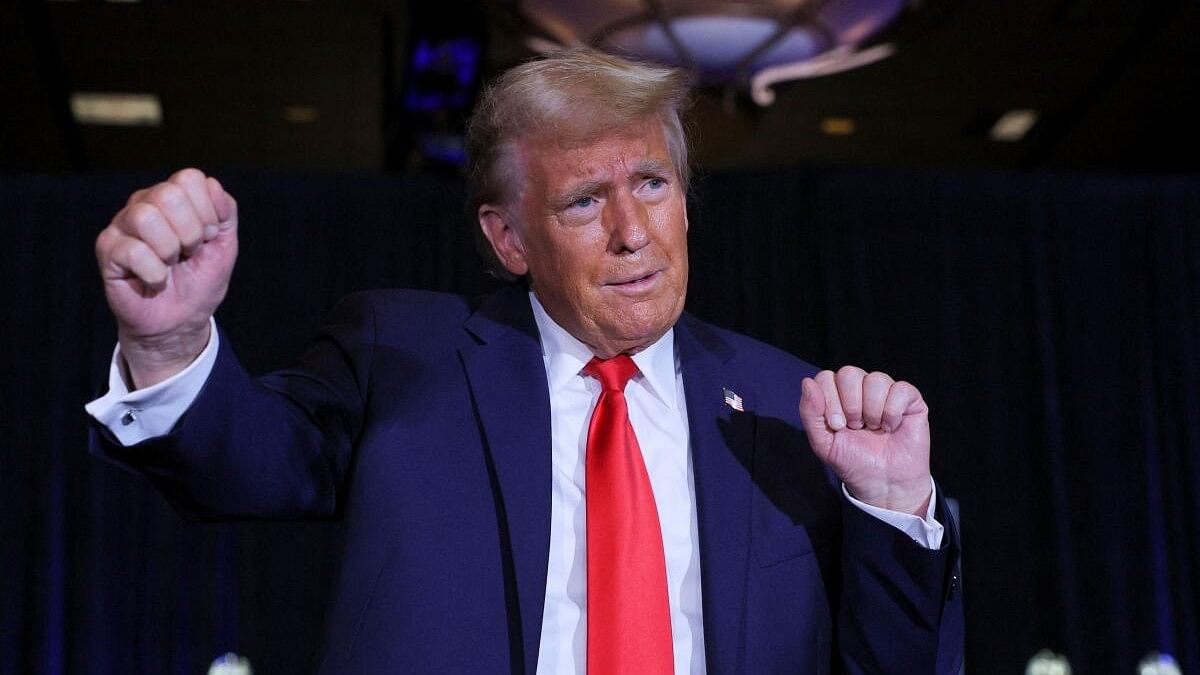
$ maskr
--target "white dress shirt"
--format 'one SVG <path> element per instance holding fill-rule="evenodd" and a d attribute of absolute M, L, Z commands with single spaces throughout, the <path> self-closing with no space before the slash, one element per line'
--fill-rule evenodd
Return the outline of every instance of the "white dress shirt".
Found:
<path fill-rule="evenodd" d="M 550 395 L 552 443 L 552 505 L 547 582 L 537 671 L 540 675 L 586 673 L 586 569 L 585 458 L 588 423 L 602 387 L 597 379 L 580 373 L 593 356 L 589 348 L 556 324 L 531 292 L 530 296 L 540 336 Z M 631 357 L 639 370 L 625 387 L 630 420 L 642 452 L 658 510 L 666 563 L 675 669 L 676 674 L 705 673 L 698 532 L 688 425 L 682 379 L 675 352 L 672 330 L 656 342 Z"/>
<path fill-rule="evenodd" d="M 530 297 L 540 336 L 550 395 L 552 443 L 552 503 L 549 557 L 538 665 L 538 674 L 586 673 L 586 526 L 583 489 L 587 425 L 601 388 L 598 381 L 580 372 L 592 356 L 590 349 L 553 321 L 532 293 Z M 697 515 L 687 414 L 682 378 L 671 330 L 656 342 L 632 357 L 639 370 L 625 389 L 631 424 L 639 441 L 659 513 L 666 562 L 675 669 L 678 675 L 705 673 Z M 84 407 L 125 446 L 169 433 L 200 392 L 215 363 L 220 339 L 213 321 L 207 348 L 183 372 L 150 387 L 131 392 L 122 376 L 119 345 L 114 351 L 107 393 Z M 944 527 L 933 518 L 935 495 L 924 518 L 871 506 L 845 494 L 853 504 L 902 531 L 925 548 L 939 548 Z"/>
<path fill-rule="evenodd" d="M 85 411 L 107 428 L 123 446 L 130 446 L 148 439 L 168 434 L 198 395 L 216 362 L 219 346 L 219 336 L 214 319 L 210 319 L 210 335 L 208 343 L 202 353 L 185 369 L 169 378 L 149 387 L 131 392 L 123 377 L 119 343 L 114 349 L 108 380 L 108 392 L 85 405 Z"/>

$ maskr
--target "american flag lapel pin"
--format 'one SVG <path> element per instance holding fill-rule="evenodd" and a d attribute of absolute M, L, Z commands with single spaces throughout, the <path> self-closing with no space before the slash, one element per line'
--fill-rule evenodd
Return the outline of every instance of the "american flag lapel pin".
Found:
<path fill-rule="evenodd" d="M 727 388 L 723 388 L 724 403 L 735 411 L 744 412 L 743 400 L 741 396 Z"/>

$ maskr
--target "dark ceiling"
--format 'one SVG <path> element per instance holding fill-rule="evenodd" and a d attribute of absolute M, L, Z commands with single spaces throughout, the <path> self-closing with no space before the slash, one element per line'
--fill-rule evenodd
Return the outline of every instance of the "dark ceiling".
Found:
<path fill-rule="evenodd" d="M 6 102 L 0 136 L 0 170 L 10 172 L 163 169 L 184 165 L 373 170 L 400 170 L 427 165 L 413 149 L 413 128 L 454 129 L 462 114 L 454 109 L 415 117 L 401 109 L 413 45 L 421 39 L 465 35 L 483 45 L 485 76 L 529 56 L 519 20 L 505 1 L 409 3 L 398 0 L 145 0 L 134 2 L 32 0 L 0 4 L 0 71 Z M 1200 132 L 1193 121 L 1200 112 L 1200 3 L 1171 0 L 916 0 L 882 40 L 896 44 L 898 53 L 882 62 L 843 74 L 779 85 L 774 105 L 757 109 L 744 94 L 709 90 L 698 94 L 691 121 L 698 134 L 697 163 L 704 168 L 762 167 L 798 164 L 988 167 L 1116 172 L 1196 172 L 1200 167 Z M 78 126 L 66 102 L 71 92 L 148 92 L 162 101 L 163 124 L 152 128 Z M 1035 109 L 1040 119 L 1023 141 L 996 142 L 987 133 L 1000 114 L 1013 109 Z M 849 121 L 853 133 L 829 134 L 821 129 L 828 117 Z"/>

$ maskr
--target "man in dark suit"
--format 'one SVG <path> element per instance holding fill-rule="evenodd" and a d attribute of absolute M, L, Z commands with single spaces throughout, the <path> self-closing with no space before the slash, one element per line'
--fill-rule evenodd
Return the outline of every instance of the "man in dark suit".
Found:
<path fill-rule="evenodd" d="M 573 50 L 513 69 L 486 91 L 470 125 L 471 187 L 486 251 L 502 275 L 525 282 L 478 301 L 431 293 L 377 290 L 342 301 L 312 349 L 295 367 L 255 381 L 243 371 L 211 319 L 226 290 L 237 249 L 237 206 L 216 180 L 189 169 L 135 195 L 97 239 L 97 254 L 120 339 L 107 396 L 91 403 L 101 453 L 148 476 L 180 511 L 196 518 L 342 516 L 347 528 L 342 567 L 327 626 L 322 672 L 501 672 L 581 673 L 810 672 L 957 672 L 962 660 L 962 612 L 956 584 L 956 534 L 929 475 L 928 410 L 915 386 L 853 367 L 824 372 L 749 338 L 715 328 L 682 313 L 687 283 L 686 144 L 677 113 L 686 90 L 680 73 Z"/>

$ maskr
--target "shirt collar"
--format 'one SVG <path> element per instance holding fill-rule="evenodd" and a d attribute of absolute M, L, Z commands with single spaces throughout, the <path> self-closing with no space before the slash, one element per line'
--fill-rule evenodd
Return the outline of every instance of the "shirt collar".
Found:
<path fill-rule="evenodd" d="M 552 394 L 565 386 L 574 378 L 581 375 L 582 370 L 594 355 L 589 347 L 573 336 L 550 317 L 534 293 L 530 291 L 529 296 L 540 338 L 549 389 Z M 635 376 L 657 398 L 672 410 L 676 409 L 676 362 L 672 327 L 657 341 L 631 357 L 639 370 L 639 375 Z"/>

